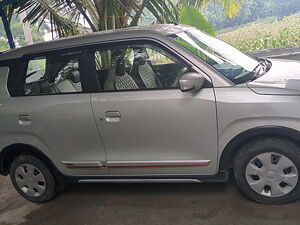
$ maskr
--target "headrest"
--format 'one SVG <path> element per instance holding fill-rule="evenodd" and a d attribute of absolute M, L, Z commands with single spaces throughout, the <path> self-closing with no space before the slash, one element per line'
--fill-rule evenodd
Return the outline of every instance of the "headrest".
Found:
<path fill-rule="evenodd" d="M 122 51 L 120 50 L 115 50 L 117 51 L 113 51 L 111 57 L 113 63 L 119 63 L 119 62 L 121 59 L 122 55 Z"/>
<path fill-rule="evenodd" d="M 74 79 L 72 79 L 74 83 L 78 83 L 81 82 L 80 77 L 80 72 L 78 70 L 74 70 L 73 72 L 72 70 L 72 78 Z"/>
<path fill-rule="evenodd" d="M 126 69 L 124 60 L 120 61 L 116 64 L 116 76 L 122 76 L 126 73 Z"/>
<path fill-rule="evenodd" d="M 134 62 L 139 64 L 142 65 L 146 63 L 149 58 L 146 51 L 144 49 L 140 48 L 136 49 L 134 51 Z"/>

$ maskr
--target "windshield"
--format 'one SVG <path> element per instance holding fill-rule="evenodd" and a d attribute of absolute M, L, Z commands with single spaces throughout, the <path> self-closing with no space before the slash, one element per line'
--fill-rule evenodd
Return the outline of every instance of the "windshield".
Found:
<path fill-rule="evenodd" d="M 189 30 L 172 35 L 171 38 L 184 47 L 199 57 L 217 70 L 229 79 L 236 84 L 242 83 L 247 81 L 251 79 L 256 68 L 259 62 L 254 59 L 239 51 L 233 47 L 220 40 L 202 32 L 196 29 L 189 29 Z"/>

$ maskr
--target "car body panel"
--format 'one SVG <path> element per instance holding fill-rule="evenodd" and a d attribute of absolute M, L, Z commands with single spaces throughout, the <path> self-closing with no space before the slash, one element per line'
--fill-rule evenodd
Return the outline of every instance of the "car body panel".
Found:
<path fill-rule="evenodd" d="M 104 143 L 107 152 L 108 166 L 110 161 L 115 161 L 121 163 L 125 161 L 124 166 L 115 168 L 110 168 L 110 174 L 126 174 L 130 175 L 139 174 L 204 174 L 211 175 L 217 173 L 217 130 L 215 100 L 213 88 L 206 88 L 197 93 L 182 92 L 178 89 L 168 90 L 157 90 L 118 92 L 92 94 L 92 103 L 96 121 Z M 110 111 L 120 112 L 121 117 L 119 121 L 111 122 L 106 122 L 105 114 Z M 135 162 L 143 161 L 144 165 L 148 161 L 167 161 L 159 166 L 134 166 Z M 209 165 L 191 166 L 188 164 L 190 160 L 210 160 Z M 186 166 L 176 166 L 176 160 L 186 161 Z M 165 164 L 171 164 L 175 161 L 171 167 Z M 129 166 L 133 163 L 133 167 Z"/>
<path fill-rule="evenodd" d="M 70 94 L 53 96 L 51 95 L 29 97 L 31 96 L 8 98 L 7 102 L 1 101 L 3 105 L 0 109 L 1 126 L 0 131 L 0 143 L 3 148 L 14 143 L 27 144 L 33 146 L 40 150 L 53 161 L 55 165 L 62 173 L 72 175 L 103 174 L 107 174 L 107 168 L 69 168 L 62 163 L 65 161 L 72 162 L 81 161 L 92 162 L 96 160 L 105 164 L 106 162 L 106 156 L 103 145 L 99 136 L 90 104 L 90 94 Z M 19 115 L 30 116 L 31 120 L 23 125 Z"/>
<path fill-rule="evenodd" d="M 218 125 L 219 139 L 219 160 L 227 144 L 235 137 L 244 132 L 253 128 L 270 126 L 287 127 L 299 131 L 300 125 L 300 110 L 299 112 L 300 98 L 297 96 L 271 95 L 259 95 L 247 88 L 246 84 L 242 84 L 231 88 L 216 88 L 215 90 L 217 102 Z"/>
<path fill-rule="evenodd" d="M 272 66 L 270 70 L 266 74 L 247 84 L 250 89 L 259 94 L 276 95 L 300 95 L 300 62 L 298 61 L 288 60 L 270 59 Z"/>

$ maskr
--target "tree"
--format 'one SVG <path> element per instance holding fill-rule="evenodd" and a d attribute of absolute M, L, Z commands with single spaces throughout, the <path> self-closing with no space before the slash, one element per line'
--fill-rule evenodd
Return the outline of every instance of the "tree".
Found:
<path fill-rule="evenodd" d="M 16 7 L 19 13 L 27 9 L 28 14 L 25 20 L 29 21 L 34 24 L 36 23 L 41 24 L 45 22 L 49 22 L 52 28 L 60 37 L 72 35 L 84 32 L 93 32 L 118 28 L 135 25 L 137 25 L 140 17 L 142 14 L 144 9 L 146 8 L 156 17 L 159 22 L 173 22 L 177 20 L 176 15 L 177 17 L 175 5 L 169 0 L 21 0 Z"/>
<path fill-rule="evenodd" d="M 74 35 L 79 33 L 100 31 L 137 25 L 142 15 L 144 15 L 145 10 L 148 10 L 156 19 L 158 23 L 163 23 L 178 22 L 180 9 L 186 5 L 194 6 L 199 9 L 206 6 L 208 1 L 219 2 L 223 6 L 227 16 L 229 17 L 234 15 L 239 9 L 239 4 L 238 0 L 21 0 L 15 7 L 18 13 L 27 10 L 27 16 L 25 20 L 29 21 L 33 24 L 38 24 L 40 25 L 47 22 L 51 25 L 51 30 L 56 32 L 59 37 Z"/>
<path fill-rule="evenodd" d="M 210 23 L 218 30 L 235 27 L 245 24 L 264 19 L 271 22 L 277 20 L 279 20 L 286 16 L 296 13 L 300 11 L 300 0 L 290 0 L 286 1 L 278 0 L 248 0 L 241 3 L 241 9 L 238 15 L 231 19 L 226 19 L 222 12 L 223 8 L 219 5 L 214 6 L 213 4 L 208 4 L 208 10 L 205 10 L 203 13 L 207 18 Z"/>
<path fill-rule="evenodd" d="M 196 7 L 192 6 L 184 6 L 180 12 L 180 17 L 179 22 L 182 24 L 193 26 L 212 35 L 215 35 L 215 32 L 213 28 L 206 19 L 199 11 Z"/>
<path fill-rule="evenodd" d="M 26 44 L 24 35 L 21 21 L 20 20 L 17 16 L 12 16 L 10 23 L 11 30 L 13 34 L 15 42 L 16 42 L 17 46 L 25 46 Z M 35 43 L 44 41 L 44 30 L 48 28 L 44 26 L 43 25 L 42 29 L 38 29 L 38 27 L 34 25 L 31 25 L 31 31 L 34 44 Z M 6 50 L 10 49 L 9 45 L 7 41 L 6 33 L 5 31 L 2 23 L 0 23 L 0 51 Z"/>
<path fill-rule="evenodd" d="M 177 7 L 182 8 L 180 7 L 188 6 L 192 6 L 200 10 L 200 9 L 204 7 L 206 10 L 207 8 L 209 3 L 219 4 L 223 9 L 224 13 L 224 16 L 227 18 L 232 18 L 236 16 L 240 10 L 241 8 L 241 1 L 239 0 L 177 0 Z"/>

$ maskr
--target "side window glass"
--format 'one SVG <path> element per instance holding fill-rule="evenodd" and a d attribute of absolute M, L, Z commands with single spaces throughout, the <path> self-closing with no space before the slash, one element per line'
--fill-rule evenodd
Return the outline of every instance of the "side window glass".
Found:
<path fill-rule="evenodd" d="M 148 48 L 146 48 L 146 50 L 152 65 L 157 65 L 168 64 L 172 64 L 177 63 L 173 61 L 173 60 L 159 52 L 154 49 Z"/>
<path fill-rule="evenodd" d="M 79 60 L 78 56 L 72 55 L 54 55 L 52 56 L 42 57 L 35 59 L 31 59 L 28 63 L 26 75 L 25 90 L 25 95 L 57 94 L 62 93 L 71 93 L 82 92 L 81 81 L 79 67 Z"/>
<path fill-rule="evenodd" d="M 179 87 L 179 80 L 181 76 L 188 72 L 191 72 L 191 68 L 188 67 L 183 63 L 163 50 L 155 46 L 149 45 L 128 45 L 128 46 L 99 50 L 95 52 L 96 70 L 101 90 L 106 91 L 138 90 L 155 89 L 170 89 Z"/>
<path fill-rule="evenodd" d="M 37 59 L 31 60 L 29 61 L 26 76 L 26 83 L 30 83 L 34 81 L 38 80 L 42 78 L 45 72 L 46 62 L 47 61 L 43 58 L 41 59 Z"/>

